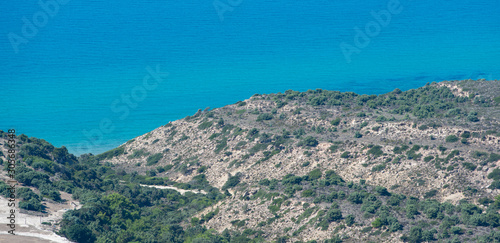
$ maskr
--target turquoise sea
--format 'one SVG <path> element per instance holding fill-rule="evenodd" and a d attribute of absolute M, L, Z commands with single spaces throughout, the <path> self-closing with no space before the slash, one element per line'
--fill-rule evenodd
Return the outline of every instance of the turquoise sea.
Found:
<path fill-rule="evenodd" d="M 500 4 L 495 1 L 417 1 L 399 0 L 368 1 L 354 0 L 344 1 L 322 0 L 314 1 L 252 0 L 155 1 L 107 0 L 42 0 L 38 1 L 1 1 L 0 6 L 0 82 L 1 86 L 0 113 L 0 130 L 15 128 L 17 132 L 45 139 L 57 146 L 63 145 L 76 154 L 103 152 L 171 121 L 182 118 L 208 106 L 213 108 L 243 100 L 256 93 L 284 92 L 289 89 L 303 91 L 317 88 L 371 94 L 380 94 L 399 88 L 406 90 L 424 85 L 428 82 L 473 78 L 498 79 L 500 75 Z M 158 72 L 164 73 L 154 78 L 151 73 Z"/>

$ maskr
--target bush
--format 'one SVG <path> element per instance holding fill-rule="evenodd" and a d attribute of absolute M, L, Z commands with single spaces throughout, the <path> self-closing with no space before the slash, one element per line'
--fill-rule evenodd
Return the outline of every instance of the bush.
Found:
<path fill-rule="evenodd" d="M 326 215 L 326 219 L 328 222 L 332 222 L 337 221 L 342 219 L 342 214 L 340 210 L 338 209 L 332 209 L 328 211 Z"/>
<path fill-rule="evenodd" d="M 256 121 L 260 121 L 269 120 L 273 119 L 273 115 L 268 113 L 264 113 L 262 114 L 261 114 L 258 116 Z"/>
<path fill-rule="evenodd" d="M 355 222 L 355 216 L 353 214 L 349 214 L 351 215 L 346 216 L 345 221 L 346 225 L 348 226 L 352 226 Z"/>
<path fill-rule="evenodd" d="M 237 175 L 229 177 L 225 184 L 223 185 L 222 190 L 224 190 L 235 187 L 237 185 L 240 183 L 240 177 L 237 173 Z"/>
<path fill-rule="evenodd" d="M 337 126 L 340 124 L 341 120 L 340 116 L 339 118 L 338 116 L 337 118 L 333 120 L 330 122 L 332 124 L 330 125 Z"/>
<path fill-rule="evenodd" d="M 212 126 L 213 122 L 214 121 L 206 121 L 202 123 L 198 126 L 198 129 L 203 130 L 204 130 Z"/>
<path fill-rule="evenodd" d="M 465 162 L 461 164 L 463 165 L 462 166 L 467 169 L 473 171 L 477 168 L 477 165 L 473 164 L 469 162 Z"/>
<path fill-rule="evenodd" d="M 147 166 L 150 166 L 158 163 L 160 159 L 164 158 L 162 153 L 157 153 L 153 155 L 152 155 L 147 158 Z"/>
<path fill-rule="evenodd" d="M 429 191 L 424 194 L 424 198 L 429 198 L 434 197 L 437 193 L 438 191 L 434 189 Z"/>
<path fill-rule="evenodd" d="M 358 192 L 354 192 L 350 194 L 348 198 L 349 201 L 355 204 L 359 204 L 363 203 L 363 199 L 365 198 L 365 194 Z"/>
<path fill-rule="evenodd" d="M 402 153 L 409 148 L 407 145 L 404 145 L 400 147 L 398 146 L 394 147 L 393 152 L 396 154 L 400 154 Z"/>
<path fill-rule="evenodd" d="M 480 120 L 477 116 L 477 112 L 472 112 L 468 115 L 467 119 L 471 122 L 479 122 Z"/>
<path fill-rule="evenodd" d="M 376 218 L 371 224 L 373 228 L 378 228 L 382 226 L 382 222 L 380 218 Z"/>
<path fill-rule="evenodd" d="M 496 180 L 497 181 L 493 181 L 488 188 L 491 189 L 500 189 L 500 181 Z"/>
<path fill-rule="evenodd" d="M 306 189 L 308 190 L 304 190 L 301 195 L 303 197 L 314 197 L 315 195 L 315 191 L 311 189 Z"/>
<path fill-rule="evenodd" d="M 349 158 L 350 156 L 350 152 L 346 151 L 343 153 L 342 153 L 340 157 L 343 158 Z"/>
<path fill-rule="evenodd" d="M 500 168 L 498 168 L 494 169 L 489 175 L 488 173 L 488 177 L 486 178 L 496 180 L 500 180 Z"/>
<path fill-rule="evenodd" d="M 375 189 L 375 190 L 379 195 L 386 196 L 391 196 L 391 195 L 387 190 L 385 187 L 380 186 L 376 186 Z"/>
<path fill-rule="evenodd" d="M 452 228 L 451 226 L 450 232 L 453 234 L 463 234 L 464 230 L 461 228 L 457 226 L 453 226 Z"/>
<path fill-rule="evenodd" d="M 500 156 L 499 154 L 491 153 L 487 161 L 491 163 L 491 162 L 495 162 L 499 160 L 500 160 Z"/>
<path fill-rule="evenodd" d="M 307 180 L 312 181 L 316 180 L 322 177 L 322 173 L 320 169 L 316 169 L 311 171 L 310 171 L 307 176 Z"/>
<path fill-rule="evenodd" d="M 81 243 L 93 242 L 95 241 L 95 237 L 93 234 L 91 230 L 89 230 L 86 226 L 79 224 L 73 224 L 75 225 L 70 226 L 64 233 L 70 240 Z"/>
<path fill-rule="evenodd" d="M 424 130 L 428 129 L 428 126 L 426 125 L 422 125 L 417 128 L 420 130 Z"/>
<path fill-rule="evenodd" d="M 298 144 L 298 146 L 304 146 L 315 147 L 320 143 L 316 140 L 317 139 L 311 136 L 307 136 L 305 139 L 301 140 Z"/>
<path fill-rule="evenodd" d="M 331 145 L 329 148 L 329 150 L 333 153 L 335 153 L 337 150 L 338 149 L 338 145 Z"/>
<path fill-rule="evenodd" d="M 121 155 L 125 152 L 124 147 L 120 147 L 116 148 L 98 155 L 96 156 L 97 160 L 111 159 L 112 158 Z"/>
<path fill-rule="evenodd" d="M 378 145 L 376 145 L 374 146 L 367 151 L 367 154 L 371 154 L 376 158 L 383 155 L 383 151 L 381 149 L 382 147 Z"/>
<path fill-rule="evenodd" d="M 446 137 L 445 140 L 446 142 L 451 143 L 457 142 L 459 139 L 457 136 L 453 135 L 450 135 Z"/>
<path fill-rule="evenodd" d="M 372 168 L 372 172 L 376 172 L 384 170 L 386 168 L 386 164 L 380 164 L 378 165 L 377 165 L 373 167 Z"/>

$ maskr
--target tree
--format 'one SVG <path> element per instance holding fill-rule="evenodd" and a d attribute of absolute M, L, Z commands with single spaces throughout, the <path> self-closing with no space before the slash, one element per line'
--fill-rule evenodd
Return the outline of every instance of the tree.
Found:
<path fill-rule="evenodd" d="M 391 192 L 390 194 L 385 187 L 380 186 L 376 186 L 375 189 L 375 190 L 379 195 L 384 196 L 391 196 Z"/>
<path fill-rule="evenodd" d="M 413 243 L 417 243 L 422 242 L 422 229 L 419 227 L 412 227 L 410 230 L 409 242 Z"/>
<path fill-rule="evenodd" d="M 342 214 L 340 210 L 338 209 L 332 209 L 327 212 L 326 217 L 327 221 L 332 222 L 337 221 L 342 219 Z"/>
<path fill-rule="evenodd" d="M 346 216 L 345 221 L 346 225 L 348 226 L 352 226 L 355 222 L 355 216 L 353 214 L 349 214 L 351 215 Z"/>
<path fill-rule="evenodd" d="M 377 218 L 371 223 L 372 227 L 377 228 L 381 227 L 382 226 L 382 222 L 380 218 Z"/>
<path fill-rule="evenodd" d="M 91 230 L 89 230 L 86 226 L 79 224 L 74 224 L 67 229 L 65 234 L 69 239 L 77 242 L 80 243 L 94 242 L 96 240 Z"/>

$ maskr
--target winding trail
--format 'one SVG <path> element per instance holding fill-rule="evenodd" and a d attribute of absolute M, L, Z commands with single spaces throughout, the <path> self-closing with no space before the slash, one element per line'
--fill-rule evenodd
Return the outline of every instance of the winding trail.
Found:
<path fill-rule="evenodd" d="M 172 186 L 168 186 L 150 185 L 146 185 L 140 184 L 140 186 L 147 187 L 151 187 L 159 189 L 170 189 L 175 190 L 182 194 L 183 196 L 186 192 L 190 192 L 198 194 L 199 193 L 203 194 L 207 194 L 208 193 L 202 190 L 190 190 L 180 189 Z"/>

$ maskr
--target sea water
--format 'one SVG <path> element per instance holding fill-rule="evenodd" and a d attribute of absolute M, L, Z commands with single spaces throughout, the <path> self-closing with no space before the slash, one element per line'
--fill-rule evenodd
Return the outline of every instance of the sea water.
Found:
<path fill-rule="evenodd" d="M 290 89 L 302 91 L 319 88 L 331 90 L 352 91 L 362 94 L 382 94 L 398 88 L 405 90 L 422 86 L 429 82 L 462 79 L 498 79 L 500 75 L 498 60 L 500 56 L 500 5 L 495 1 L 416 1 L 400 0 L 366 1 L 356 0 L 342 1 L 324 0 L 314 1 L 252 0 L 155 1 L 107 0 L 78 1 L 74 0 L 42 0 L 38 1 L 2 1 L 0 20 L 0 82 L 2 90 L 0 101 L 0 130 L 15 128 L 17 132 L 44 139 L 58 146 L 66 146 L 73 153 L 100 153 L 174 120 L 193 114 L 199 109 L 219 107 L 249 98 L 252 94 L 283 92 Z"/>

